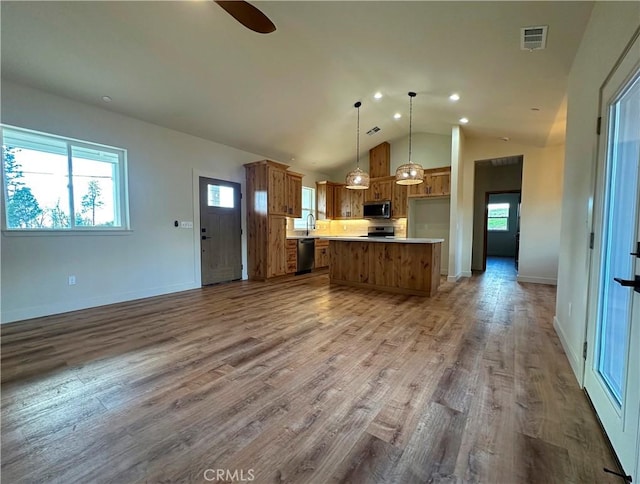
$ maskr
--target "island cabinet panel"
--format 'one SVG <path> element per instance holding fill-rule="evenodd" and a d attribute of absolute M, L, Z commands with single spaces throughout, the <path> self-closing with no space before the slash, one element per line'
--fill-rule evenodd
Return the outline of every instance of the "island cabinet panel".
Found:
<path fill-rule="evenodd" d="M 416 295 L 433 296 L 437 291 L 440 279 L 440 257 L 441 243 L 422 243 L 339 241 L 331 240 L 329 248 L 330 259 L 329 268 L 330 282 L 336 284 L 353 285 L 373 288 L 385 291 Z"/>
<path fill-rule="evenodd" d="M 371 178 L 386 177 L 390 175 L 390 145 L 388 142 L 384 142 L 372 148 L 369 152 L 369 174 Z"/>

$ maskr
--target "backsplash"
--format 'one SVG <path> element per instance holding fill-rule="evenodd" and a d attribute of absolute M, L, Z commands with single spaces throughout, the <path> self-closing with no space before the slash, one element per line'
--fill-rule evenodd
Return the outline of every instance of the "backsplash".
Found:
<path fill-rule="evenodd" d="M 366 235 L 370 226 L 393 226 L 395 231 L 395 235 L 399 237 L 405 237 L 407 233 L 407 218 L 399 218 L 401 219 L 378 220 L 357 219 L 355 220 L 317 220 L 315 230 L 310 230 L 309 235 L 316 236 L 355 236 Z M 301 236 L 306 235 L 306 230 L 295 230 L 293 220 L 289 218 L 287 221 L 287 236 Z"/>

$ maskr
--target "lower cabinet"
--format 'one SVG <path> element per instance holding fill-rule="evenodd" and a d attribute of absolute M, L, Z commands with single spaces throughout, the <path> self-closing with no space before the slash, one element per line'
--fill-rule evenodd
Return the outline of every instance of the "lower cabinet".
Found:
<path fill-rule="evenodd" d="M 329 263 L 329 240 L 315 239 L 315 258 L 314 262 L 315 268 L 323 268 L 328 267 Z"/>
<path fill-rule="evenodd" d="M 295 273 L 297 270 L 297 240 L 293 239 L 286 239 L 286 270 L 287 274 Z"/>
<path fill-rule="evenodd" d="M 266 274 L 267 278 L 285 275 L 287 267 L 286 256 L 286 216 L 270 215 L 268 218 L 268 242 L 266 254 L 267 256 L 267 269 Z"/>

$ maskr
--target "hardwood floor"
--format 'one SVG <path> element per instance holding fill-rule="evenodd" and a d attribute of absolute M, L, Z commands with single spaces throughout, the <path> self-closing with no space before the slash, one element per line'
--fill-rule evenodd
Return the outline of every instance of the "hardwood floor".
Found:
<path fill-rule="evenodd" d="M 489 264 L 488 272 L 454 284 L 443 281 L 436 296 L 426 298 L 329 285 L 327 274 L 294 277 L 276 282 L 241 282 L 2 326 L 2 482 L 200 482 L 317 483 L 618 483 L 617 477 L 603 473 L 602 467 L 616 468 L 590 407 L 576 382 L 553 329 L 555 287 L 516 283 L 513 266 Z"/>

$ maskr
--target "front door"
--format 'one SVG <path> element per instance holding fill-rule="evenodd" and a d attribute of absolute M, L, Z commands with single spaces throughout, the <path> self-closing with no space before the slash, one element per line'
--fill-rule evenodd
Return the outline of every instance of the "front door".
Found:
<path fill-rule="evenodd" d="M 602 90 L 601 122 L 602 130 L 600 146 L 594 216 L 594 244 L 590 276 L 587 348 L 584 385 L 616 453 L 625 473 L 633 477 L 633 482 L 638 481 L 638 442 L 640 403 L 640 281 L 640 123 L 640 44 L 638 40 Z"/>
<path fill-rule="evenodd" d="M 241 228 L 240 185 L 236 183 L 200 177 L 199 181 L 200 207 L 201 269 L 202 285 L 207 285 L 241 279 L 242 274 L 241 255 Z"/>

